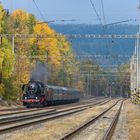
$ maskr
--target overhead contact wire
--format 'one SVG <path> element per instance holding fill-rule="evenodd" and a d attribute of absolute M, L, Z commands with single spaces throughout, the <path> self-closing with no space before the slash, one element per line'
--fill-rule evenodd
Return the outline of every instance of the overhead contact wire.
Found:
<path fill-rule="evenodd" d="M 106 25 L 106 20 L 105 13 L 103 0 L 101 0 L 102 11 L 103 15 L 104 25 Z"/>
<path fill-rule="evenodd" d="M 90 0 L 91 5 L 99 21 L 102 26 L 103 26 L 102 21 L 95 7 L 95 5 L 93 1 L 94 0 Z"/>
<path fill-rule="evenodd" d="M 45 18 L 40 9 L 38 5 L 35 0 L 33 0 L 33 2 L 37 9 L 42 19 L 45 21 Z"/>

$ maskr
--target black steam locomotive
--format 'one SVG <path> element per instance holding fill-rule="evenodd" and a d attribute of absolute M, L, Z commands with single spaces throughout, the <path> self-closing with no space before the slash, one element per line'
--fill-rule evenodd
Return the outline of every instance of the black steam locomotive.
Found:
<path fill-rule="evenodd" d="M 35 81 L 30 81 L 30 82 L 22 87 L 23 93 L 23 105 L 27 107 L 42 106 L 44 106 L 56 104 L 60 104 L 69 103 L 78 102 L 80 98 L 81 94 L 81 92 L 77 89 L 68 88 L 56 86 L 49 85 L 45 85 L 41 82 Z"/>

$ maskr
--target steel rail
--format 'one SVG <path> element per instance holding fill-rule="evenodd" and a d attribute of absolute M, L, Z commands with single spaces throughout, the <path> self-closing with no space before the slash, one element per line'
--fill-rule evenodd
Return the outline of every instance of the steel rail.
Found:
<path fill-rule="evenodd" d="M 1 129 L 0 127 L 0 134 L 2 134 L 16 130 L 20 128 L 22 128 L 33 125 L 34 124 L 40 123 L 42 122 L 51 120 L 56 119 L 61 117 L 65 117 L 65 116 L 80 112 L 87 109 L 89 107 L 83 107 L 79 109 L 76 109 L 69 111 L 66 112 L 66 111 L 62 113 L 56 114 L 49 116 L 44 116 L 44 118 L 42 117 L 43 118 L 34 119 L 36 120 L 30 119 L 30 121 L 23 120 L 23 122 L 21 123 L 16 124 L 12 125 L 9 125 L 7 128 L 7 122 L 5 127 L 4 125 Z"/>
<path fill-rule="evenodd" d="M 98 97 L 93 97 L 89 99 L 85 99 L 81 100 L 77 103 L 66 104 L 62 104 L 58 105 L 47 106 L 47 108 L 53 107 L 57 107 L 56 106 L 58 107 L 61 106 L 65 106 L 70 105 L 79 104 L 84 101 L 84 102 L 88 102 L 90 100 L 103 99 L 107 98 L 105 97 L 102 96 Z M 33 110 L 36 108 L 28 108 L 24 107 L 21 107 L 17 108 L 10 108 L 0 109 L 0 112 L 13 111 L 26 110 Z M 43 109 L 45 108 L 40 108 L 39 106 L 39 109 Z M 37 107 L 36 109 L 38 109 Z"/>
<path fill-rule="evenodd" d="M 107 109 L 95 117 L 94 115 L 93 118 L 92 118 L 88 121 L 84 123 L 80 126 L 74 130 L 67 134 L 61 137 L 60 140 L 67 140 L 71 139 L 76 135 L 77 135 L 83 130 L 84 130 L 89 126 L 96 121 L 111 109 L 121 100 L 118 100 L 117 102 Z"/>
<path fill-rule="evenodd" d="M 1 118 L 0 119 L 0 125 L 6 124 L 7 122 L 7 124 L 16 122 L 20 121 L 19 122 L 26 119 L 26 120 L 29 119 L 33 119 L 38 117 L 42 117 L 47 115 L 51 115 L 59 113 L 62 113 L 66 111 L 70 111 L 74 109 L 79 109 L 83 107 L 92 107 L 99 104 L 99 105 L 104 103 L 104 104 L 108 102 L 109 102 L 109 100 L 105 101 L 107 100 L 103 101 L 101 101 L 94 103 L 92 103 L 85 105 L 78 106 L 74 107 L 66 108 L 56 111 L 58 110 L 53 109 L 43 112 L 37 112 L 30 114 L 26 114 L 19 116 L 9 116 L 8 118 L 8 116 Z"/>
<path fill-rule="evenodd" d="M 111 124 L 110 125 L 110 126 L 106 132 L 102 140 L 111 140 L 112 137 L 114 132 L 119 118 L 123 104 L 123 100 L 119 108 L 119 109 L 116 114 Z"/>
<path fill-rule="evenodd" d="M 38 111 L 47 109 L 51 109 L 49 108 L 37 108 L 39 109 L 35 108 L 37 109 L 25 109 L 27 110 L 13 112 L 5 113 L 0 114 L 0 117 L 5 116 L 5 117 L 11 115 L 21 114 L 25 113 Z"/>
<path fill-rule="evenodd" d="M 0 134 L 2 134 L 16 130 L 20 128 L 27 127 L 25 126 L 30 126 L 34 124 L 40 123 L 46 121 L 52 120 L 57 118 L 64 117 L 68 115 L 69 115 L 83 111 L 92 107 L 94 106 L 90 104 L 91 105 L 84 106 L 77 108 L 72 108 L 68 110 L 64 110 L 60 112 L 53 112 L 53 113 L 49 115 L 39 116 L 36 117 L 32 116 L 32 118 L 28 119 L 24 118 L 26 119 L 21 119 L 21 121 L 19 120 L 15 121 L 17 120 L 13 120 L 13 124 L 11 120 L 11 123 L 10 125 L 10 122 L 9 122 L 5 120 L 5 122 L 1 120 L 1 123 Z M 96 104 L 97 106 L 97 103 Z"/>
<path fill-rule="evenodd" d="M 28 108 L 21 107 L 19 108 L 12 108 L 0 109 L 0 111 L 15 111 L 22 110 L 26 110 Z"/>
<path fill-rule="evenodd" d="M 70 104 L 61 105 L 55 106 L 50 106 L 42 108 L 38 108 L 30 109 L 25 108 L 24 110 L 22 109 L 24 111 L 18 111 L 14 112 L 4 113 L 0 114 L 0 117 L 5 116 L 5 117 L 11 115 L 21 114 L 25 113 L 38 111 L 48 109 L 56 109 L 54 110 L 59 109 L 69 107 L 81 105 L 88 103 L 92 101 L 95 101 L 97 98 L 92 98 L 94 99 L 87 100 L 83 100 L 82 102 Z M 101 97 L 103 98 L 99 97 L 101 98 L 98 98 L 98 99 L 102 100 L 100 99 L 107 99 L 105 98 Z"/>

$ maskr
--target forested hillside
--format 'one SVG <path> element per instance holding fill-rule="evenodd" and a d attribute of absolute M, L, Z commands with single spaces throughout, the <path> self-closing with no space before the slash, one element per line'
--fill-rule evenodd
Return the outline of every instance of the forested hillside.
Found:
<path fill-rule="evenodd" d="M 102 39 L 84 38 L 70 38 L 70 40 L 74 49 L 74 50 L 79 57 L 79 58 L 83 59 L 84 58 L 96 59 L 98 64 L 104 65 L 109 64 L 114 65 L 114 64 L 118 65 L 117 64 L 127 63 L 133 52 L 134 51 L 135 41 L 134 39 Z M 126 25 L 128 24 L 122 25 L 118 25 L 103 27 L 99 25 L 88 25 L 80 24 L 82 25 L 68 24 L 69 25 L 65 24 L 61 25 L 62 24 L 52 24 L 51 26 L 58 32 L 66 34 L 135 34 L 137 33 L 138 27 L 135 25 Z"/>

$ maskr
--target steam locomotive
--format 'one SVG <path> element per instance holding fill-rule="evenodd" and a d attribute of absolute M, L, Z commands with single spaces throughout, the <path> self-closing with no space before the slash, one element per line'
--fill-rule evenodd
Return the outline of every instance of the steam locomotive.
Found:
<path fill-rule="evenodd" d="M 24 84 L 22 88 L 23 92 L 23 105 L 27 107 L 44 106 L 58 104 L 63 104 L 77 102 L 79 101 L 81 94 L 80 90 L 76 89 L 62 87 L 50 85 L 46 85 L 41 82 L 37 81 L 29 81 L 29 83 L 25 85 Z"/>

